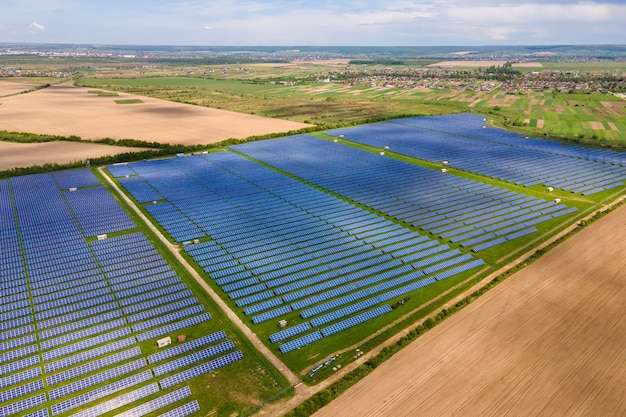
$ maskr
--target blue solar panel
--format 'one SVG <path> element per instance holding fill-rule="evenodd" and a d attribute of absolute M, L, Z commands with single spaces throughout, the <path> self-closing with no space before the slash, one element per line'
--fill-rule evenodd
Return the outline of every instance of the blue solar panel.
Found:
<path fill-rule="evenodd" d="M 389 305 L 384 305 L 357 315 L 322 329 L 321 333 L 326 337 L 367 321 L 377 317 L 381 315 L 393 311 Z"/>
<path fill-rule="evenodd" d="M 148 370 L 108 384 L 64 401 L 52 405 L 51 409 L 54 416 L 82 406 L 98 399 L 103 398 L 112 394 L 126 389 L 133 386 L 152 379 L 152 373 Z"/>
<path fill-rule="evenodd" d="M 276 343 L 281 341 L 292 337 L 296 335 L 311 329 L 311 324 L 307 321 L 285 329 L 275 333 L 269 336 L 269 338 L 272 343 Z"/>
<path fill-rule="evenodd" d="M 43 389 L 44 387 L 43 380 L 37 380 L 30 382 L 23 385 L 16 386 L 4 391 L 0 391 L 0 403 L 6 403 L 12 400 Z"/>
<path fill-rule="evenodd" d="M 137 339 L 141 342 L 151 339 L 170 333 L 207 321 L 211 320 L 211 315 L 208 313 L 204 313 L 199 315 L 187 318 L 174 323 L 163 326 L 137 335 Z"/>
<path fill-rule="evenodd" d="M 92 407 L 82 410 L 77 413 L 73 414 L 73 417 L 97 417 L 102 415 L 115 409 L 139 400 L 148 396 L 156 393 L 159 391 L 159 387 L 155 382 L 116 397 Z"/>
<path fill-rule="evenodd" d="M 155 367 L 153 369 L 155 375 L 158 376 L 175 371 L 176 370 L 188 366 L 197 362 L 211 357 L 235 348 L 233 341 L 228 340 L 228 341 L 215 345 L 209 347 L 200 351 L 189 354 L 185 356 Z"/>
<path fill-rule="evenodd" d="M 188 369 L 176 374 L 163 378 L 160 382 L 161 388 L 165 389 L 177 384 L 210 372 L 214 370 L 231 364 L 239 360 L 243 359 L 243 355 L 240 351 L 236 351 L 213 360 Z"/>
<path fill-rule="evenodd" d="M 168 405 L 188 397 L 192 395 L 188 386 L 184 387 L 161 396 L 133 408 L 115 416 L 118 417 L 139 417 L 155 411 Z"/>
<path fill-rule="evenodd" d="M 49 362 L 44 365 L 45 373 L 51 373 L 56 371 L 88 360 L 93 359 L 111 352 L 125 348 L 135 344 L 136 343 L 133 337 L 122 339 L 117 341 L 72 355 L 54 362 Z"/>
<path fill-rule="evenodd" d="M 150 364 L 154 364 L 197 348 L 203 346 L 219 341 L 227 337 L 223 330 L 207 335 L 198 338 L 159 352 L 153 354 L 147 357 Z"/>
<path fill-rule="evenodd" d="M 141 350 L 137 346 L 130 349 L 116 353 L 115 354 L 100 358 L 94 361 L 83 364 L 49 376 L 45 379 L 48 386 L 52 386 L 58 383 L 62 382 L 84 375 L 129 359 L 141 355 Z"/>
<path fill-rule="evenodd" d="M 146 360 L 141 358 L 107 370 L 80 380 L 65 384 L 57 388 L 51 389 L 49 392 L 49 396 L 51 400 L 55 400 L 73 393 L 104 382 L 117 378 L 121 376 L 138 370 L 146 366 Z"/>
<path fill-rule="evenodd" d="M 184 417 L 192 414 L 201 410 L 198 403 L 195 399 L 194 401 L 184 404 L 165 413 L 160 415 L 159 417 Z"/>
<path fill-rule="evenodd" d="M 43 393 L 35 396 L 24 399 L 17 402 L 5 405 L 0 406 L 0 416 L 9 416 L 29 409 L 42 404 L 46 403 L 46 397 Z"/>
<path fill-rule="evenodd" d="M 321 332 L 316 331 L 289 341 L 279 346 L 279 350 L 284 354 L 290 351 L 295 350 L 314 342 L 322 338 Z"/>

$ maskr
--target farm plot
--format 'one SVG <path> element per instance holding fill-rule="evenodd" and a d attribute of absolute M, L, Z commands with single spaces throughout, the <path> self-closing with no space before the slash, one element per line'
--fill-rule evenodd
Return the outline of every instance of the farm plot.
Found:
<path fill-rule="evenodd" d="M 19 93 L 25 91 L 31 90 L 35 86 L 31 84 L 19 83 L 0 81 L 0 97 Z"/>
<path fill-rule="evenodd" d="M 626 343 L 625 306 L 622 301 L 626 295 L 624 244 L 626 240 L 626 206 L 621 208 L 564 242 L 537 261 L 500 284 L 476 301 L 402 350 L 314 416 L 449 416 L 453 415 L 474 416 L 584 415 L 621 416 L 626 412 L 626 364 L 623 347 Z"/>
<path fill-rule="evenodd" d="M 241 346 L 214 321 L 213 315 L 196 296 L 89 170 L 77 170 L 10 178 L 0 182 L 0 242 L 3 255 L 0 261 L 0 284 L 2 291 L 2 317 L 0 325 L 0 415 L 7 416 L 26 412 L 44 416 L 79 412 L 79 416 L 94 416 L 123 408 L 137 407 L 145 412 L 171 408 L 191 401 L 190 409 L 199 409 L 206 397 L 192 381 L 217 369 L 245 360 Z M 174 338 L 181 334 L 189 334 L 191 341 L 148 355 L 156 350 L 155 341 L 162 338 Z"/>
<path fill-rule="evenodd" d="M 90 89 L 68 86 L 52 86 L 48 88 L 26 94 L 3 98 L 0 108 L 0 129 L 4 130 L 67 136 L 76 135 L 86 139 L 110 138 L 117 139 L 129 138 L 153 142 L 190 145 L 214 143 L 231 138 L 244 138 L 252 136 L 296 130 L 308 126 L 306 124 L 190 105 L 121 93 L 116 97 L 101 96 L 89 93 Z M 131 100 L 138 104 L 128 105 L 116 105 L 116 100 Z"/>
<path fill-rule="evenodd" d="M 23 143 L 0 142 L 0 170 L 6 170 L 18 167 L 28 167 L 36 165 L 53 164 L 65 164 L 88 159 L 93 158 L 130 152 L 137 152 L 145 150 L 145 148 L 136 148 L 72 142 Z"/>

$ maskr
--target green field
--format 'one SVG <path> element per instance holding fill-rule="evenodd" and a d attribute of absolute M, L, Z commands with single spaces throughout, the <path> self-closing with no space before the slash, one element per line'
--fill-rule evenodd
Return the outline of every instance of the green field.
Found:
<path fill-rule="evenodd" d="M 216 75 L 201 78 L 196 76 L 135 78 L 82 78 L 76 81 L 78 85 L 149 96 L 179 102 L 328 126 L 358 123 L 371 119 L 399 117 L 405 115 L 434 115 L 465 112 L 474 112 L 486 115 L 493 124 L 537 136 L 547 136 L 595 146 L 626 146 L 626 101 L 610 93 L 593 93 L 529 91 L 522 93 L 507 93 L 498 88 L 487 91 L 478 91 L 478 81 L 464 89 L 431 89 L 382 86 L 351 85 L 335 82 L 320 82 L 304 79 L 292 85 L 266 82 L 257 74 L 255 81 L 248 79 L 220 78 Z M 286 79 L 294 78 L 293 69 L 284 69 Z M 281 74 L 282 68 L 272 68 L 275 77 Z M 271 71 L 264 67 L 262 71 Z"/>
<path fill-rule="evenodd" d="M 116 104 L 141 104 L 144 102 L 140 99 L 122 99 L 118 100 L 114 100 Z M 113 94 L 115 94 L 114 92 Z"/>

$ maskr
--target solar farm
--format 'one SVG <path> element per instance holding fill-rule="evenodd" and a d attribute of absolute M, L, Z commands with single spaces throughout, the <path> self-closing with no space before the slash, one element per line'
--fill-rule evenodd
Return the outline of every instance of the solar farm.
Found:
<path fill-rule="evenodd" d="M 531 248 L 624 189 L 626 154 L 564 145 L 556 142 L 527 138 L 485 126 L 482 116 L 467 115 L 417 117 L 330 131 L 323 135 L 299 135 L 232 146 L 229 151 L 106 166 L 104 171 L 181 251 L 203 278 L 268 348 L 299 375 L 335 352 L 346 350 L 457 285 L 484 275 L 515 254 Z M 159 247 L 93 172 L 87 169 L 16 177 L 0 182 L 0 286 L 2 292 L 0 337 L 0 416 L 204 415 L 212 411 L 202 408 L 203 385 L 193 381 L 257 361 L 221 313 Z M 190 336 L 183 342 L 157 349 L 156 340 L 181 334 Z"/>
<path fill-rule="evenodd" d="M 223 328 L 213 332 L 212 315 L 204 303 L 199 300 L 90 170 L 77 170 L 12 178 L 8 181 L 0 181 L 2 231 L 1 235 L 2 253 L 0 276 L 2 292 L 2 320 L 0 324 L 0 416 L 24 415 L 43 416 L 73 415 L 99 416 L 133 404 L 119 415 L 129 416 L 152 415 L 186 416 L 201 410 L 187 383 L 192 378 L 229 366 L 245 358 L 241 348 Z M 188 343 L 173 346 L 148 355 L 155 340 L 184 332 L 195 332 L 204 332 Z"/>

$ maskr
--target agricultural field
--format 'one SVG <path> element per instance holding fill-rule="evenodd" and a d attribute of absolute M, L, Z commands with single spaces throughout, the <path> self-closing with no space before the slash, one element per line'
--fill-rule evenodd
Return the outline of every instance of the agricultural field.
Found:
<path fill-rule="evenodd" d="M 111 96 L 95 90 L 64 85 L 55 85 L 40 90 L 18 95 L 2 98 L 0 108 L 0 129 L 9 131 L 59 135 L 66 136 L 76 135 L 84 139 L 100 139 L 104 138 L 121 139 L 129 138 L 152 142 L 189 145 L 214 143 L 231 138 L 241 139 L 256 135 L 263 135 L 301 129 L 307 125 L 300 123 L 189 105 L 123 93 Z"/>
<path fill-rule="evenodd" d="M 0 97 L 2 97 L 20 93 L 24 91 L 30 90 L 33 86 L 33 85 L 23 83 L 11 82 L 0 82 Z"/>
<path fill-rule="evenodd" d="M 82 161 L 103 156 L 115 155 L 128 152 L 137 152 L 145 150 L 145 148 L 124 147 L 85 143 L 67 142 L 27 143 L 0 142 L 0 171 L 46 164 L 54 164 L 63 165 L 72 163 L 76 161 Z"/>
<path fill-rule="evenodd" d="M 594 146 L 622 146 L 626 141 L 626 122 L 625 101 L 618 96 L 607 93 L 540 91 L 511 92 L 503 90 L 502 82 L 481 80 L 472 75 L 477 66 L 461 66 L 450 69 L 464 72 L 459 81 L 433 80 L 429 78 L 417 85 L 409 84 L 402 77 L 403 72 L 419 78 L 419 71 L 434 68 L 401 66 L 387 69 L 393 71 L 394 77 L 372 76 L 370 82 L 349 83 L 336 80 L 322 80 L 330 74 L 341 77 L 361 71 L 379 71 L 384 74 L 385 66 L 347 66 L 309 65 L 302 63 L 297 65 L 231 66 L 212 68 L 209 73 L 180 73 L 166 76 L 142 77 L 133 72 L 126 72 L 112 79 L 102 73 L 78 79 L 76 84 L 115 91 L 122 91 L 192 104 L 320 125 L 350 124 L 368 119 L 385 118 L 409 115 L 434 115 L 464 112 L 487 114 L 493 124 L 533 135 L 544 135 Z M 622 63 L 540 63 L 525 63 L 516 65 L 513 69 L 525 72 L 549 70 L 620 75 L 625 69 Z M 467 61 L 473 65 L 480 62 L 484 68 L 494 62 Z"/>

